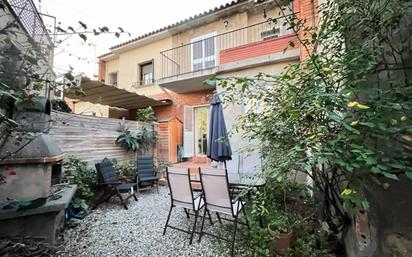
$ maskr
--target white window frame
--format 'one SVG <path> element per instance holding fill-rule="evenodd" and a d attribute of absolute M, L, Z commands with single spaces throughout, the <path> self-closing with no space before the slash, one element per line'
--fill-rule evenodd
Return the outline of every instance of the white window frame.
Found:
<path fill-rule="evenodd" d="M 205 69 L 205 62 L 213 59 L 215 64 L 214 66 L 218 66 L 217 59 L 217 47 L 216 40 L 217 32 L 214 32 L 196 37 L 191 39 L 191 68 L 192 72 L 197 70 L 194 69 L 194 65 L 197 64 L 201 63 L 203 68 L 199 70 L 201 70 Z M 205 39 L 211 38 L 212 36 L 214 39 L 214 55 L 212 56 L 205 57 Z M 194 44 L 192 44 L 199 41 L 202 41 L 202 58 L 200 59 L 194 60 L 193 58 L 194 54 L 193 50 L 195 49 L 193 48 Z"/>
<path fill-rule="evenodd" d="M 118 71 L 115 71 L 108 73 L 108 77 L 109 85 L 113 86 L 118 87 L 119 72 Z M 112 81 L 112 77 L 115 73 L 116 75 L 116 81 L 114 84 Z"/>

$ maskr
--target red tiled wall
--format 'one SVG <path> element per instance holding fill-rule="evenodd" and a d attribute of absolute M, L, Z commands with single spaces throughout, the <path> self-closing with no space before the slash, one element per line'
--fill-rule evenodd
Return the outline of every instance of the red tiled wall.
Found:
<path fill-rule="evenodd" d="M 299 44 L 297 38 L 293 35 L 287 35 L 275 39 L 257 42 L 229 49 L 223 50 L 220 53 L 220 64 L 243 60 L 250 58 L 267 55 L 272 53 L 281 52 L 286 48 L 290 49 L 293 48 L 289 46 L 289 41 L 293 40 L 294 44 L 294 48 L 298 48 Z M 316 20 L 318 16 L 318 0 L 294 0 L 293 5 L 293 9 L 294 13 L 297 13 L 298 18 L 305 20 L 305 26 L 309 27 L 313 25 Z M 301 60 L 308 58 L 308 53 L 305 48 L 301 47 Z M 299 36 L 304 39 L 303 33 Z M 309 37 L 312 35 L 308 35 L 305 37 Z M 308 49 L 309 51 L 312 49 Z"/>
<path fill-rule="evenodd" d="M 262 56 L 267 55 L 274 53 L 281 52 L 286 48 L 291 49 L 298 48 L 298 41 L 293 33 L 292 35 L 287 35 L 279 37 L 274 39 L 261 41 L 241 46 L 220 51 L 220 62 L 221 64 L 243 60 L 250 58 Z M 294 47 L 292 48 L 289 44 L 290 40 L 294 42 Z"/>

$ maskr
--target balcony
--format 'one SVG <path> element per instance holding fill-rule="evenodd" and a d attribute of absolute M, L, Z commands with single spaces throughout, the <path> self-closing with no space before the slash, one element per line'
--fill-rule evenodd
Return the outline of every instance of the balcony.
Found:
<path fill-rule="evenodd" d="M 162 86 L 179 93 L 190 92 L 209 88 L 201 83 L 209 77 L 214 74 L 226 72 L 277 62 L 290 60 L 299 58 L 299 46 L 293 30 L 289 29 L 286 20 L 292 16 L 287 17 L 281 17 L 220 34 L 209 34 L 200 38 L 192 39 L 191 43 L 167 50 L 161 52 L 161 71 L 159 83 Z M 293 47 L 290 46 L 289 41 L 294 41 Z"/>

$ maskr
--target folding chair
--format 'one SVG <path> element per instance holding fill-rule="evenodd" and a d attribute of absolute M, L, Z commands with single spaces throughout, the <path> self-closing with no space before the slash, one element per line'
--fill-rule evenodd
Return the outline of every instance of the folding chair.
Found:
<path fill-rule="evenodd" d="M 234 250 L 237 228 L 238 223 L 249 226 L 244 207 L 246 203 L 241 199 L 241 195 L 238 195 L 234 198 L 231 197 L 230 192 L 227 171 L 226 169 L 206 168 L 199 168 L 200 178 L 205 201 L 205 207 L 199 239 L 200 243 L 203 233 L 224 240 L 231 242 L 231 256 L 234 256 Z M 232 240 L 220 237 L 203 231 L 206 212 L 215 212 L 221 224 L 221 218 L 218 213 L 229 216 L 234 219 L 223 219 L 229 221 L 234 222 L 234 227 Z M 239 214 L 243 211 L 246 219 L 246 223 L 239 222 Z"/>
<path fill-rule="evenodd" d="M 190 170 L 187 168 L 171 167 L 167 167 L 166 171 L 167 173 L 168 184 L 170 191 L 171 201 L 171 205 L 167 219 L 166 224 L 164 228 L 163 235 L 165 235 L 167 227 L 169 227 L 190 234 L 190 239 L 189 244 L 192 243 L 196 227 L 197 220 L 199 216 L 200 209 L 204 207 L 204 203 L 203 194 L 199 193 L 195 196 L 194 196 L 191 184 L 190 177 Z M 186 214 L 187 218 L 189 218 L 189 212 L 191 209 L 194 213 L 195 217 L 192 230 L 191 231 L 187 231 L 180 228 L 169 225 L 170 216 L 174 207 L 178 207 L 183 208 Z M 210 214 L 209 217 L 210 220 Z"/>
<path fill-rule="evenodd" d="M 133 197 L 136 201 L 138 200 L 136 194 L 138 192 L 137 183 L 130 183 L 124 180 L 120 180 L 117 174 L 112 162 L 108 158 L 104 158 L 101 163 L 96 163 L 95 165 L 97 172 L 99 184 L 105 186 L 105 195 L 107 195 L 107 201 L 114 195 L 118 196 L 124 208 L 127 210 L 128 208 L 127 206 L 130 198 Z M 123 193 L 129 193 L 129 196 L 125 198 L 121 195 Z"/>

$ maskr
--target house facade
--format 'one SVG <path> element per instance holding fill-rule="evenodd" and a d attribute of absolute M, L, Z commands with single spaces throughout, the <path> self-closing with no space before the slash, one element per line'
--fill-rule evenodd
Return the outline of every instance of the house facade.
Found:
<path fill-rule="evenodd" d="M 176 163 L 179 149 L 183 149 L 182 156 L 198 163 L 206 162 L 207 136 L 209 117 L 209 99 L 215 90 L 221 90 L 213 85 L 206 85 L 204 81 L 213 76 L 227 77 L 238 76 L 252 77 L 262 72 L 274 75 L 280 74 L 289 63 L 298 63 L 304 54 L 300 47 L 295 33 L 285 23 L 283 16 L 295 13 L 304 13 L 311 16 L 310 8 L 315 8 L 313 1 L 303 0 L 281 1 L 284 8 L 280 8 L 277 1 L 264 1 L 238 0 L 227 4 L 112 47 L 110 52 L 99 57 L 99 83 L 104 86 L 110 86 L 128 91 L 158 101 L 159 104 L 146 104 L 154 108 L 159 126 L 159 160 Z M 116 118 L 125 117 L 134 120 L 136 108 L 117 109 L 103 104 L 121 101 L 123 105 L 136 101 L 133 97 L 129 98 L 108 96 L 98 106 L 85 102 L 75 103 L 75 112 L 84 112 L 88 110 L 98 110 L 101 116 Z M 257 162 L 258 156 L 248 160 L 238 152 L 242 148 L 240 135 L 232 132 L 231 143 L 235 158 L 242 169 L 246 169 L 246 163 L 251 164 Z M 245 106 L 226 106 L 225 115 L 227 126 L 229 130 L 234 126 L 236 115 L 244 112 Z"/>

